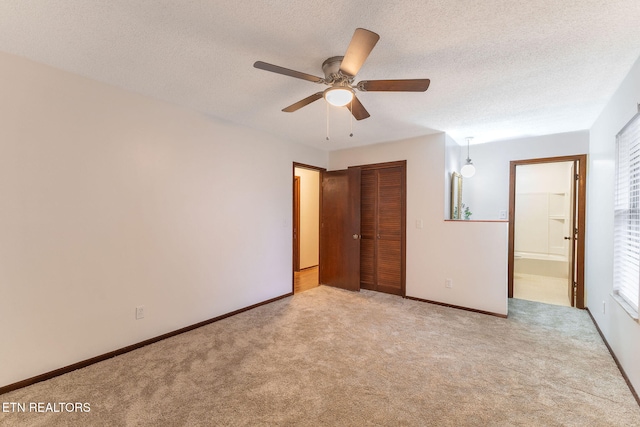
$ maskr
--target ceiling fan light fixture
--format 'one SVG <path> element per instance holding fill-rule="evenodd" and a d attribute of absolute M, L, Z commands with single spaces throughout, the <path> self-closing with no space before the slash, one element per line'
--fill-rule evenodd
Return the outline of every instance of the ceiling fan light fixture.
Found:
<path fill-rule="evenodd" d="M 324 97 L 326 101 L 330 104 L 334 106 L 340 107 L 344 106 L 348 104 L 352 101 L 354 94 L 353 90 L 349 88 L 343 87 L 332 87 L 324 90 Z"/>

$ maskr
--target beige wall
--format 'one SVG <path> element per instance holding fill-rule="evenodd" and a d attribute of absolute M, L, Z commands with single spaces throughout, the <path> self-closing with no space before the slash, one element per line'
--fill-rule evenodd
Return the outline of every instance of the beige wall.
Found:
<path fill-rule="evenodd" d="M 640 100 L 640 58 L 629 73 L 590 130 L 590 135 L 587 195 L 587 215 L 585 277 L 587 292 L 587 305 L 634 387 L 640 393 L 640 364 L 638 360 L 640 353 L 640 324 L 629 316 L 625 310 L 612 298 L 613 280 L 613 251 L 614 223 L 613 199 L 615 168 L 615 145 L 616 135 L 629 120 L 638 112 L 637 104 Z"/>
<path fill-rule="evenodd" d="M 326 166 L 328 154 L 216 121 L 176 107 L 5 54 L 0 54 L 0 233 L 0 323 L 3 327 L 0 361 L 0 387 L 291 292 L 292 162 Z M 136 321 L 134 314 L 137 305 L 146 305 L 146 319 Z"/>
<path fill-rule="evenodd" d="M 300 177 L 300 268 L 302 269 L 318 265 L 319 259 L 319 196 L 320 173 L 318 171 L 302 168 L 295 168 L 295 175 Z"/>
<path fill-rule="evenodd" d="M 406 292 L 409 296 L 501 314 L 507 314 L 507 222 L 493 222 L 444 221 L 447 172 L 445 166 L 446 134 L 437 134 L 406 140 L 331 152 L 329 163 L 331 170 L 343 169 L 349 166 L 403 160 L 407 160 L 407 253 Z M 453 279 L 453 288 L 445 288 L 445 279 Z M 423 220 L 423 228 L 417 228 L 417 220 Z"/>

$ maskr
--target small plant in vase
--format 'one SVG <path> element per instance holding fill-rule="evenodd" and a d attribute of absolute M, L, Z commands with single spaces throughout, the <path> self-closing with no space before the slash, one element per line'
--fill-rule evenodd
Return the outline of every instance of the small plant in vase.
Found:
<path fill-rule="evenodd" d="M 464 218 L 465 220 L 469 220 L 472 214 L 472 213 L 467 205 L 466 207 L 463 203 L 464 210 L 463 212 Z"/>
<path fill-rule="evenodd" d="M 463 202 L 461 206 L 462 215 L 464 220 L 469 220 L 472 214 L 468 206 L 466 206 Z M 458 218 L 458 210 L 457 206 L 455 207 L 454 208 L 454 218 Z"/>

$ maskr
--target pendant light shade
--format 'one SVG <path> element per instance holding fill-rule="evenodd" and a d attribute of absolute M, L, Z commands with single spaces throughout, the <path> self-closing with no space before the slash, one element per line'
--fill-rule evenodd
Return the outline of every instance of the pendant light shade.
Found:
<path fill-rule="evenodd" d="M 468 178 L 472 177 L 475 173 L 476 169 L 471 160 L 469 156 L 469 147 L 470 141 L 473 137 L 468 137 L 466 138 L 467 142 L 467 155 L 466 164 L 461 168 L 460 173 L 464 178 Z"/>
<path fill-rule="evenodd" d="M 350 103 L 353 98 L 353 90 L 343 87 L 332 87 L 324 90 L 324 97 L 329 104 L 340 107 L 344 106 Z"/>
<path fill-rule="evenodd" d="M 467 163 L 462 167 L 460 172 L 463 177 L 468 178 L 472 177 L 475 173 L 475 167 L 469 158 L 468 160 L 467 158 Z"/>

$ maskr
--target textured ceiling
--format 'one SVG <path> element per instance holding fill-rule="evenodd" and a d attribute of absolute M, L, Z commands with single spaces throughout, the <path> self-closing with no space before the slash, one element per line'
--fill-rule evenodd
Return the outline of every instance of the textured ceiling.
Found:
<path fill-rule="evenodd" d="M 276 1 L 46 0 L 3 0 L 0 4 L 0 50 L 202 112 L 208 116 L 254 128 L 282 138 L 330 150 L 445 131 L 462 144 L 465 136 L 475 136 L 474 142 L 588 129 L 640 54 L 640 3 L 636 0 L 534 0 L 519 2 L 512 0 L 460 0 L 382 1 L 374 0 Z M 343 55 L 357 26 L 379 33 L 380 40 L 355 79 L 431 78 L 431 86 L 426 93 L 359 92 L 358 96 L 372 117 L 352 124 L 347 110 L 328 108 L 322 99 L 294 113 L 284 113 L 279 110 L 323 88 L 317 84 L 252 68 L 256 59 L 322 77 L 321 63 L 330 56 Z M 326 141 L 328 111 L 330 140 Z M 352 125 L 354 137 L 348 137 Z"/>

